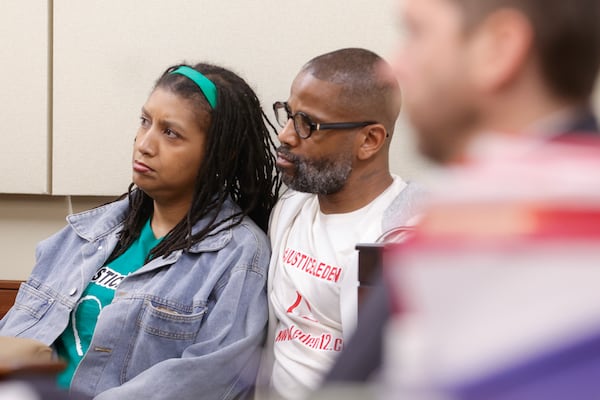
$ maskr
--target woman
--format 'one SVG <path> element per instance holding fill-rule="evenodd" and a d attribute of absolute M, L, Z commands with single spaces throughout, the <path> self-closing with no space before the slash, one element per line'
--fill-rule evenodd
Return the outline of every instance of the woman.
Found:
<path fill-rule="evenodd" d="M 0 335 L 32 338 L 50 345 L 69 366 L 59 377 L 59 384 L 98 399 L 234 398 L 247 393 L 254 380 L 258 349 L 263 341 L 267 318 L 265 283 L 270 252 L 265 233 L 269 213 L 276 200 L 279 182 L 273 174 L 272 142 L 259 101 L 245 81 L 230 71 L 209 64 L 199 64 L 192 67 L 182 65 L 169 68 L 159 79 L 143 107 L 133 150 L 133 181 L 126 198 L 86 212 L 68 216 L 69 226 L 38 245 L 36 266 L 27 282 L 22 285 L 13 308 L 0 323 Z"/>

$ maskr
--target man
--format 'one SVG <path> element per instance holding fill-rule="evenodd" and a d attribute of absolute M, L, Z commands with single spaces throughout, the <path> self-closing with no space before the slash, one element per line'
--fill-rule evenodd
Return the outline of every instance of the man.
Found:
<path fill-rule="evenodd" d="M 277 151 L 277 166 L 289 190 L 283 196 L 271 215 L 270 235 L 273 251 L 269 274 L 270 327 L 265 359 L 261 368 L 266 378 L 259 384 L 270 385 L 277 394 L 285 398 L 303 397 L 318 385 L 354 328 L 357 314 L 357 257 L 355 245 L 361 242 L 374 242 L 384 232 L 395 225 L 405 225 L 417 212 L 419 190 L 389 171 L 389 148 L 400 107 L 400 92 L 396 79 L 381 76 L 378 72 L 384 62 L 379 56 L 365 49 L 343 49 L 316 57 L 303 67 L 293 82 L 288 100 L 274 105 L 277 120 L 283 129 L 278 135 L 281 145 Z"/>
<path fill-rule="evenodd" d="M 563 1 L 559 0 L 404 0 L 401 13 L 406 37 L 396 60 L 395 69 L 403 90 L 407 112 L 417 132 L 419 147 L 422 153 L 435 162 L 448 166 L 481 159 L 511 147 L 504 145 L 516 138 L 527 138 L 525 142 L 553 142 L 571 137 L 573 133 L 598 132 L 597 122 L 591 111 L 591 96 L 600 62 L 600 3 L 596 0 Z M 364 314 L 365 320 L 359 322 L 356 337 L 350 341 L 329 376 L 328 381 L 367 380 L 381 362 L 381 356 L 373 357 L 381 346 L 383 323 L 389 315 L 388 299 L 380 293 L 364 306 L 373 312 Z M 499 191 L 507 191 L 511 186 L 496 182 Z"/>
<path fill-rule="evenodd" d="M 506 135 L 552 135 L 580 129 L 582 123 L 586 129 L 595 127 L 590 111 L 591 97 L 598 70 L 600 53 L 599 3 L 594 0 L 563 1 L 557 0 L 528 0 L 518 1 L 496 0 L 408 0 L 404 2 L 403 14 L 408 33 L 405 45 L 398 55 L 396 71 L 405 93 L 406 105 L 411 121 L 417 130 L 420 149 L 426 156 L 440 163 L 450 163 L 464 158 L 473 142 L 482 133 L 496 132 Z"/>

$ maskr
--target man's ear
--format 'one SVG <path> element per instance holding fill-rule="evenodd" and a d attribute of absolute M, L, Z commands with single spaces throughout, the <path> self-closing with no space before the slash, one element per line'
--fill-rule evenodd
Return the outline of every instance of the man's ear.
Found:
<path fill-rule="evenodd" d="M 369 125 L 361 129 L 361 132 L 357 135 L 358 141 L 358 145 L 357 158 L 360 160 L 366 160 L 375 156 L 389 139 L 386 128 L 381 124 L 372 124 L 374 125 Z"/>
<path fill-rule="evenodd" d="M 508 8 L 502 8 L 491 13 L 472 33 L 472 42 L 469 56 L 470 60 L 470 72 L 476 85 L 482 90 L 486 92 L 494 91 L 511 84 L 519 77 L 521 71 L 526 68 L 534 45 L 534 32 L 531 23 L 523 13 L 516 9 Z"/>

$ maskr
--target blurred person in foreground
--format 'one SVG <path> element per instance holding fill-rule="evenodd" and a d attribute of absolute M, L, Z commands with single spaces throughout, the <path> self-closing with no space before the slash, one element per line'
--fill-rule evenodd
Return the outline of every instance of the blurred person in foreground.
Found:
<path fill-rule="evenodd" d="M 597 0 L 521 0 L 404 0 L 400 17 L 407 33 L 395 64 L 410 119 L 417 132 L 420 152 L 443 167 L 438 194 L 414 239 L 396 253 L 388 254 L 387 282 L 391 282 L 396 314 L 386 350 L 386 379 L 423 395 L 423 388 L 469 399 L 542 398 L 565 395 L 564 387 L 586 389 L 569 366 L 581 365 L 575 357 L 572 364 L 555 362 L 564 355 L 564 360 L 595 340 L 594 331 L 586 330 L 584 321 L 598 325 L 593 290 L 585 285 L 598 273 L 588 265 L 600 264 L 594 248 L 600 248 L 598 211 L 600 180 L 597 173 L 600 163 L 596 120 L 591 110 L 591 98 L 600 62 L 600 4 Z M 328 382 L 368 380 L 379 366 L 382 358 L 371 355 L 381 349 L 382 331 L 390 314 L 389 298 L 381 293 L 366 305 L 365 319 L 358 322 L 358 329 L 327 378 Z M 567 273 L 569 267 L 586 274 Z M 517 283 L 521 277 L 524 287 L 520 293 Z M 371 362 L 356 362 L 366 355 Z M 509 266 L 526 266 L 522 272 Z M 581 398 L 572 390 L 570 398 Z M 529 367 L 544 365 L 546 370 Z"/>

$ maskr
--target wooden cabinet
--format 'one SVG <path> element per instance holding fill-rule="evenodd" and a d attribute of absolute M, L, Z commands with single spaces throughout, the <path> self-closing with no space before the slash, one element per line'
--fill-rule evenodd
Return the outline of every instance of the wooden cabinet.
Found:
<path fill-rule="evenodd" d="M 0 280 L 0 320 L 7 313 L 14 303 L 16 295 L 18 291 L 21 281 Z"/>

